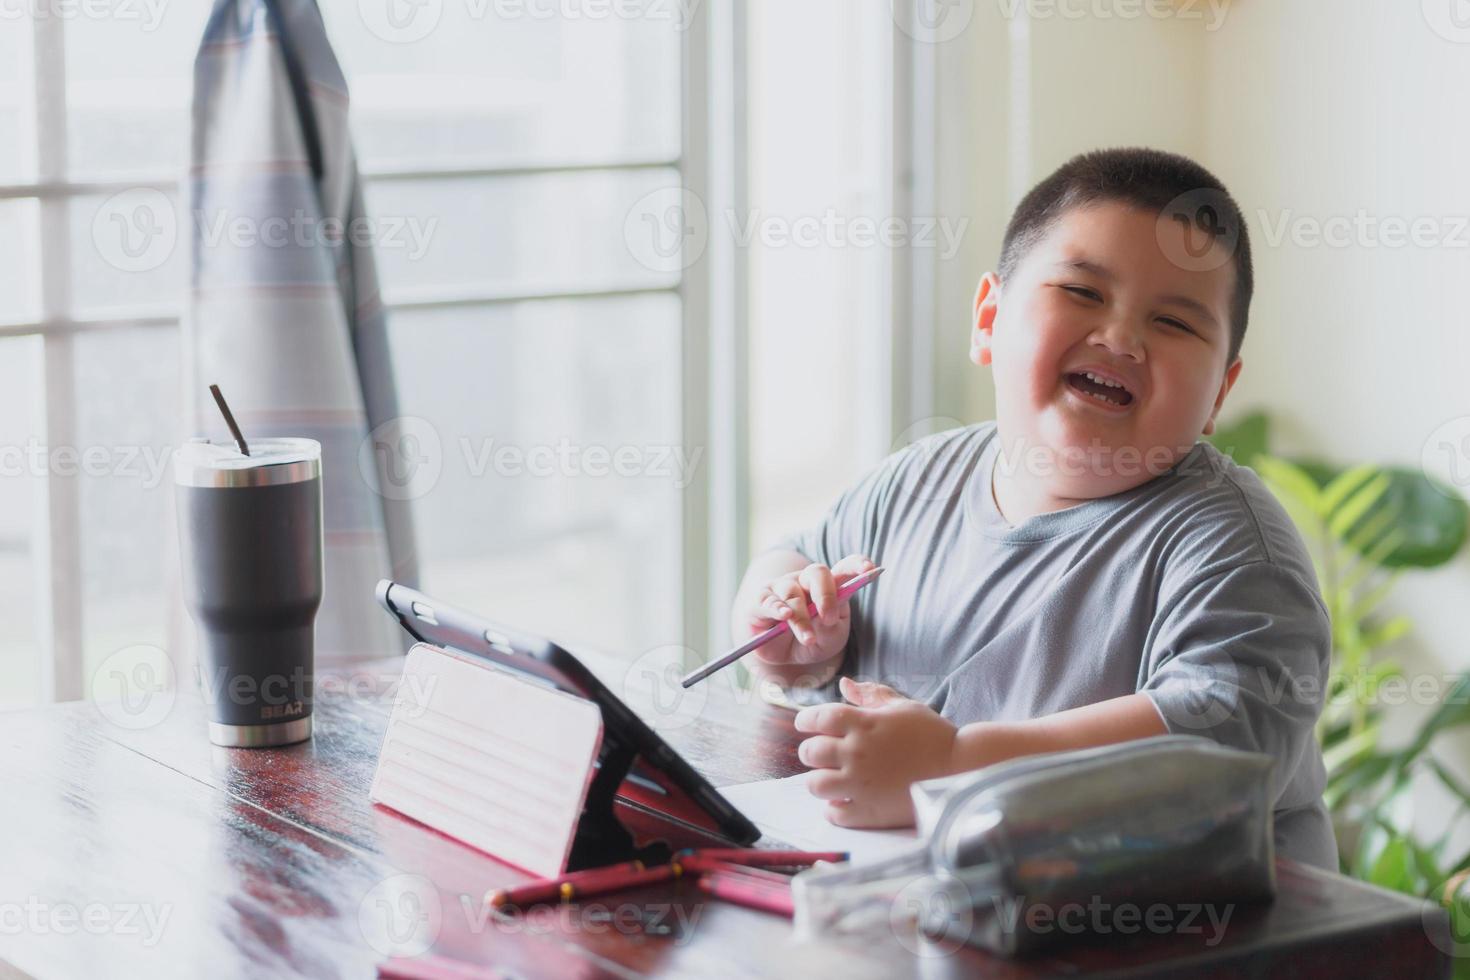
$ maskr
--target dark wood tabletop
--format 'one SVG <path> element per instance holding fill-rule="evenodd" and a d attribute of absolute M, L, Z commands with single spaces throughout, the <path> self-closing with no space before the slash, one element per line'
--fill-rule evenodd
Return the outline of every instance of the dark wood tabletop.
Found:
<path fill-rule="evenodd" d="M 627 977 L 661 974 L 716 976 L 1135 976 L 1449 976 L 1448 920 L 1423 903 L 1289 862 L 1278 862 L 1279 896 L 1271 905 L 1236 909 L 1221 939 L 1209 946 L 1206 934 L 1133 936 L 1012 962 L 963 946 L 939 945 L 895 927 L 841 939 L 797 942 L 787 919 L 712 900 L 684 880 L 503 919 L 484 913 L 485 891 L 527 879 L 525 874 L 367 800 L 401 662 L 388 660 L 320 677 L 313 740 L 277 750 L 216 749 L 205 737 L 205 706 L 188 691 L 142 712 L 78 702 L 0 715 L 0 976 L 371 977 L 390 953 L 419 951 L 485 966 L 486 976 Z M 790 711 L 764 704 L 727 682 L 711 683 L 694 711 L 630 699 L 643 716 L 663 712 L 665 737 L 717 786 L 799 772 Z M 710 843 L 624 807 L 627 825 L 680 846 Z M 632 693 L 615 661 L 590 661 L 615 691 Z"/>

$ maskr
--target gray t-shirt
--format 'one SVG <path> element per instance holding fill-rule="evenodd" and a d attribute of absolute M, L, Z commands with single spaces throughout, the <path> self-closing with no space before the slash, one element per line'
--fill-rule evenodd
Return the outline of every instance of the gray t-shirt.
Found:
<path fill-rule="evenodd" d="M 1138 692 L 1149 695 L 1171 733 L 1199 735 L 1273 756 L 1277 854 L 1337 871 L 1335 838 L 1322 799 L 1325 771 L 1314 733 L 1330 659 L 1331 629 L 1309 556 L 1293 523 L 1256 475 L 1205 443 L 1198 443 L 1173 469 L 1131 490 L 1009 525 L 995 504 L 990 481 L 1000 445 L 992 422 L 935 434 L 893 455 L 843 496 L 817 526 L 781 544 L 828 565 L 849 554 L 864 554 L 887 568 L 881 579 L 854 598 L 852 630 L 841 674 L 884 682 L 926 703 L 955 723 L 1031 718 Z"/>

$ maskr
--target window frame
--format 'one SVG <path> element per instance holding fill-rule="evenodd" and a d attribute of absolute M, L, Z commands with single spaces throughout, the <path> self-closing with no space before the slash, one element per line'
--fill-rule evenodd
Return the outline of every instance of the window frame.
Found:
<path fill-rule="evenodd" d="M 680 518 L 683 583 L 681 618 L 682 643 L 698 660 L 724 647 L 731 632 L 727 607 L 749 558 L 747 256 L 725 235 L 712 234 L 699 257 L 662 281 L 610 282 L 557 291 L 426 289 L 385 302 L 387 312 L 655 294 L 680 298 L 681 438 L 686 446 L 704 446 L 706 460 L 683 495 Z M 130 308 L 82 318 L 74 314 L 70 289 L 73 248 L 67 207 L 74 198 L 148 188 L 179 194 L 181 182 L 165 174 L 73 180 L 68 167 L 65 18 L 31 18 L 36 150 L 35 180 L 0 185 L 0 200 L 37 200 L 39 207 L 39 317 L 31 322 L 0 322 L 0 338 L 39 335 L 42 347 L 40 382 L 46 445 L 74 445 L 77 430 L 74 337 L 86 331 L 137 328 L 180 329 L 183 307 Z M 712 215 L 746 208 L 748 132 L 745 106 L 747 2 L 700 6 L 681 38 L 680 153 L 593 161 L 364 168 L 363 183 L 597 172 L 676 170 L 683 187 L 697 195 Z M 48 474 L 35 488 L 41 531 L 31 542 L 42 701 L 72 700 L 85 696 L 80 481 Z M 892 313 L 875 345 L 891 358 L 879 372 L 881 390 L 870 425 L 875 456 L 885 453 L 908 421 L 932 413 L 933 258 L 911 249 L 893 252 L 888 283 Z M 893 215 L 908 216 L 933 205 L 933 52 L 894 29 L 890 127 L 894 151 L 889 181 Z"/>

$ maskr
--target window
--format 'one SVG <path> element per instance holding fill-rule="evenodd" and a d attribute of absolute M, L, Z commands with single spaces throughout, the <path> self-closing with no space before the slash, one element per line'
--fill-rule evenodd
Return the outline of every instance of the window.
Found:
<path fill-rule="evenodd" d="M 892 21 L 871 3 L 831 0 L 794 4 L 757 0 L 750 5 L 748 100 L 750 119 L 750 358 L 756 368 L 750 379 L 750 548 L 758 553 L 789 532 L 811 525 L 886 449 L 886 384 L 882 382 L 879 353 L 887 332 L 890 270 L 895 252 L 864 236 L 891 212 L 887 118 L 872 108 L 892 102 L 891 78 L 877 67 L 887 64 Z"/>
<path fill-rule="evenodd" d="M 413 503 L 424 587 L 516 624 L 621 652 L 679 640 L 682 549 L 679 472 L 661 460 L 681 447 L 683 311 L 680 269 L 645 266 L 625 236 L 624 221 L 642 196 L 681 184 L 683 31 L 660 18 L 500 17 L 496 5 L 444 4 L 437 24 L 419 38 L 359 15 L 359 5 L 323 5 L 330 34 L 352 91 L 354 128 L 370 213 L 420 222 L 405 249 L 377 248 L 404 413 L 429 421 L 439 436 L 443 465 L 438 484 Z M 180 405 L 178 317 L 186 273 L 188 222 L 179 222 L 178 176 L 186 164 L 192 62 L 209 4 L 167 5 L 152 22 L 144 5 L 59 6 L 38 18 L 23 8 L 0 15 L 0 511 L 0 609 L 9 624 L 0 645 L 0 707 L 85 695 L 91 671 L 116 649 L 168 642 L 172 512 L 167 461 Z M 167 242 L 143 234 L 154 219 L 171 221 Z M 588 476 L 619 467 L 629 478 Z"/>
<path fill-rule="evenodd" d="M 403 7 L 410 20 L 375 20 L 373 4 L 321 4 L 351 92 L 353 126 L 369 214 L 402 230 L 377 246 L 402 412 L 432 438 L 438 477 L 412 499 L 422 587 L 508 623 L 626 656 L 681 643 L 702 656 L 725 638 L 724 608 L 747 553 L 810 517 L 889 445 L 892 285 L 899 251 L 837 243 L 806 250 L 735 242 L 750 220 L 787 222 L 829 210 L 860 217 L 893 215 L 893 118 L 872 108 L 895 99 L 887 52 L 898 40 L 886 3 L 825 0 L 795 13 L 758 0 L 732 5 L 570 5 L 422 4 Z M 120 648 L 169 644 L 173 551 L 169 457 L 181 404 L 179 319 L 192 226 L 177 193 L 186 158 L 192 61 L 210 4 L 67 5 L 0 12 L 0 616 L 0 707 L 84 696 L 97 665 Z M 784 415 L 817 413 L 845 395 L 838 376 L 875 392 L 859 415 L 840 414 L 804 445 L 776 438 Z M 839 338 L 846 353 L 801 386 L 796 371 Z"/>
<path fill-rule="evenodd" d="M 685 450 L 680 421 L 684 324 L 678 264 L 642 263 L 625 226 L 640 200 L 681 185 L 681 32 L 664 5 L 649 5 L 639 17 L 539 13 L 563 8 L 445 3 L 428 33 L 411 41 L 346 9 L 328 8 L 329 27 L 352 92 L 354 126 L 371 215 L 422 228 L 424 246 L 375 250 L 384 285 L 402 414 L 425 422 L 443 465 L 435 482 L 411 501 L 424 590 L 507 623 L 626 655 L 681 642 L 682 488 L 676 457 Z"/>
<path fill-rule="evenodd" d="M 0 275 L 0 553 L 0 589 L 7 626 L 0 650 L 0 706 L 83 695 L 92 669 L 113 651 L 138 644 L 162 645 L 166 637 L 166 552 L 158 546 L 171 519 L 164 473 L 177 405 L 177 306 L 183 250 L 172 246 L 129 257 L 114 219 L 128 217 L 118 205 L 144 190 L 172 209 L 186 140 L 191 56 L 206 10 L 180 6 L 151 21 L 144 6 L 42 5 L 39 17 L 23 4 L 0 11 Z"/>

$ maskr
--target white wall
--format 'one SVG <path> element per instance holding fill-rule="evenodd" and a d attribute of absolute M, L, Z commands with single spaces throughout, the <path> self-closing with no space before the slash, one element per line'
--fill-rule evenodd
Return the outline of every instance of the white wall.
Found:
<path fill-rule="evenodd" d="M 1470 302 L 1463 289 L 1470 272 L 1470 232 L 1454 221 L 1470 214 L 1470 43 L 1451 43 L 1431 29 L 1417 3 L 1385 4 L 1296 0 L 1289 4 L 1238 3 L 1208 48 L 1205 159 L 1220 171 L 1250 214 L 1258 283 L 1235 405 L 1266 405 L 1278 421 L 1281 449 L 1338 459 L 1419 465 L 1426 441 L 1446 422 L 1470 416 Z M 1470 553 L 1462 552 L 1451 565 L 1402 578 L 1387 605 L 1413 618 L 1414 630 L 1395 649 L 1412 677 L 1470 670 L 1466 596 L 1470 596 Z M 1436 241 L 1459 239 L 1459 246 L 1389 246 L 1381 221 L 1426 219 Z M 1437 831 L 1451 805 L 1437 784 L 1416 785 L 1418 825 Z M 1441 739 L 1437 753 L 1462 776 L 1470 772 L 1470 736 L 1461 733 Z M 1343 248 L 1300 236 L 1335 219 L 1360 223 Z M 1391 713 L 1390 737 L 1402 738 L 1428 705 Z"/>
<path fill-rule="evenodd" d="M 1349 462 L 1368 461 L 1418 466 L 1425 444 L 1442 424 L 1470 414 L 1470 232 L 1454 221 L 1470 213 L 1470 37 L 1457 44 L 1435 33 L 1418 2 L 1379 3 L 1366 0 L 1231 3 L 1222 19 L 1148 19 L 1031 17 L 1028 51 L 1005 39 L 1007 25 L 995 6 L 978 2 L 969 35 L 943 55 L 962 83 L 949 86 L 951 102 L 941 106 L 950 154 L 969 153 L 977 168 L 968 183 L 956 161 L 947 161 L 941 180 L 942 206 L 981 215 L 963 258 L 974 265 L 940 276 L 939 409 L 968 420 L 990 417 L 994 402 L 987 377 L 959 367 L 967 309 L 955 309 L 960 279 L 973 279 L 994 262 L 1003 228 L 997 227 L 998 184 L 1018 175 L 993 163 L 1009 159 L 1023 111 L 1031 133 L 1027 187 L 1072 154 L 1092 147 L 1141 143 L 1191 154 L 1223 179 L 1247 212 L 1256 266 L 1256 288 L 1241 377 L 1224 415 L 1261 406 L 1275 419 L 1277 450 Z M 1414 632 L 1394 649 L 1412 674 L 1470 670 L 1466 598 L 1470 596 L 1470 553 L 1463 552 L 1450 566 L 1402 578 L 1387 606 L 1414 618 Z M 1435 237 L 1458 236 L 1459 247 L 1389 247 L 1377 228 L 1355 233 L 1346 248 L 1292 239 L 1326 223 L 1428 217 Z M 1030 105 L 1011 108 L 1004 132 L 987 123 L 1012 92 L 1000 87 L 1017 58 L 1029 59 Z M 1445 739 L 1440 751 L 1462 774 L 1470 771 L 1470 734 Z M 1421 821 L 1432 827 L 1443 815 L 1444 796 L 1425 786 L 1419 795 Z M 1401 735 L 1415 714 L 1405 710 L 1389 733 Z M 1071 6 L 1108 10 L 1105 0 Z"/>
<path fill-rule="evenodd" d="M 1195 155 L 1203 142 L 1202 106 L 1206 72 L 1204 21 L 1069 17 L 1041 0 L 1027 5 L 976 2 L 970 27 L 961 38 L 940 47 L 940 135 L 938 179 L 941 213 L 970 215 L 972 222 L 959 255 L 939 269 L 939 317 L 936 368 L 939 413 L 969 421 L 993 417 L 993 392 L 988 373 L 967 362 L 971 300 L 978 278 L 996 263 L 1006 221 L 1022 193 L 1074 154 L 1104 146 L 1145 145 Z"/>
<path fill-rule="evenodd" d="M 1459 228 L 1460 247 L 1394 247 L 1365 220 L 1432 218 L 1437 237 L 1455 233 L 1453 216 L 1470 217 L 1470 46 L 1448 42 L 1431 30 L 1418 5 L 1295 0 L 1288 4 L 1238 3 L 1208 45 L 1204 159 L 1222 175 L 1249 213 L 1258 287 L 1234 405 L 1265 405 L 1279 421 L 1281 449 L 1338 459 L 1419 465 L 1423 446 L 1435 430 L 1451 419 L 1470 415 L 1470 300 L 1462 290 L 1470 269 L 1470 229 Z M 1392 603 L 1415 619 L 1416 633 L 1402 647 L 1420 669 L 1470 670 L 1465 598 L 1470 595 L 1470 552 L 1445 568 L 1404 578 Z M 1364 231 L 1345 248 L 1292 238 L 1334 217 L 1356 221 L 1362 211 Z M 1288 235 L 1272 245 L 1284 217 Z"/>

